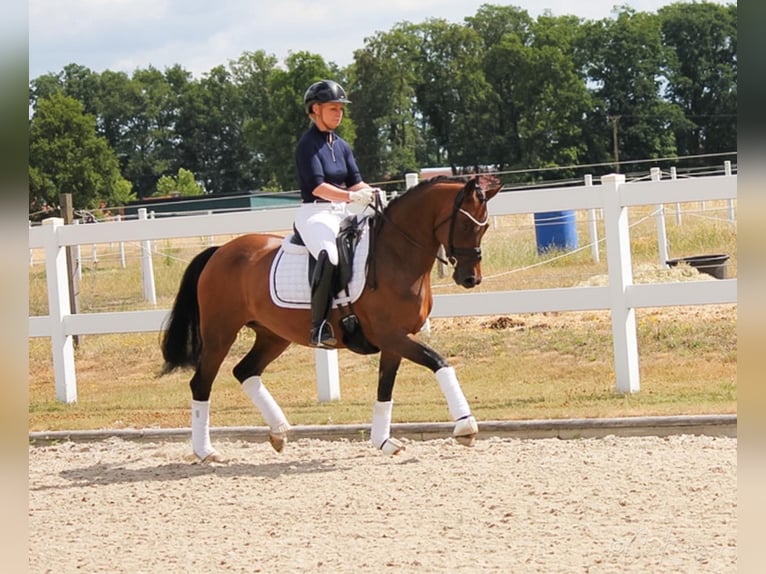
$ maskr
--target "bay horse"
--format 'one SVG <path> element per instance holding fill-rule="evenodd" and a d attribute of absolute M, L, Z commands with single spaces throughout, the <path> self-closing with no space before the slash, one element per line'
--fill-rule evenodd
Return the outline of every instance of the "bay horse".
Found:
<path fill-rule="evenodd" d="M 367 353 L 379 352 L 377 396 L 374 404 L 369 441 L 385 454 L 398 454 L 404 445 L 390 435 L 393 388 L 402 357 L 432 370 L 446 400 L 449 414 L 455 423 L 452 436 L 462 444 L 472 446 L 479 429 L 452 366 L 436 351 L 415 337 L 433 309 L 430 273 L 443 245 L 456 284 L 469 289 L 481 284 L 481 242 L 489 223 L 487 203 L 501 189 L 496 179 L 482 185 L 478 176 L 470 179 L 442 177 L 425 180 L 390 201 L 384 208 L 378 199 L 370 238 L 366 283 L 352 309 L 366 344 L 362 350 L 339 339 L 337 347 Z M 244 234 L 222 245 L 210 247 L 193 258 L 185 271 L 160 342 L 164 361 L 161 376 L 181 367 L 195 369 L 190 382 L 192 397 L 192 445 L 195 456 L 203 462 L 220 459 L 211 444 L 209 430 L 210 394 L 215 377 L 243 325 L 255 331 L 254 345 L 233 369 L 233 373 L 266 422 L 272 447 L 280 453 L 286 442 L 290 426 L 281 408 L 263 384 L 262 375 L 267 366 L 281 355 L 291 343 L 308 346 L 311 322 L 309 309 L 282 308 L 271 301 L 269 279 L 271 265 L 285 237 L 274 234 Z M 342 314 L 340 308 L 333 308 L 329 319 L 336 333 L 341 331 Z"/>

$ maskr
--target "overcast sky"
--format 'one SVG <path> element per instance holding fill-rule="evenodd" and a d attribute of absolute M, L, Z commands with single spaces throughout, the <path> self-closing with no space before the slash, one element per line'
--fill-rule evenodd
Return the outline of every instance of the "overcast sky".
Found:
<path fill-rule="evenodd" d="M 281 64 L 291 52 L 306 51 L 321 55 L 325 61 L 345 66 L 353 61 L 353 51 L 363 46 L 365 38 L 389 30 L 398 22 L 422 23 L 429 18 L 440 18 L 460 24 L 483 4 L 506 5 L 503 1 L 470 0 L 236 0 L 29 0 L 29 78 L 33 79 L 45 73 L 57 73 L 70 63 L 85 66 L 98 73 L 106 70 L 131 72 L 151 66 L 162 70 L 177 63 L 198 77 L 218 65 L 226 65 L 246 52 L 261 50 L 276 57 Z M 627 4 L 638 11 L 653 12 L 674 0 L 516 0 L 507 4 L 526 9 L 534 19 L 547 9 L 557 16 L 571 14 L 588 19 L 609 18 L 615 5 Z M 715 0 L 723 5 L 731 2 Z"/>

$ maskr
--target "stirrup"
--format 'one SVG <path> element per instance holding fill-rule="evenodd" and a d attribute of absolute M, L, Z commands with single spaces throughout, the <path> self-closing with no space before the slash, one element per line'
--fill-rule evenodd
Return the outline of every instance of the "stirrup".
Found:
<path fill-rule="evenodd" d="M 321 348 L 334 348 L 337 344 L 337 339 L 336 339 L 331 325 L 325 320 L 317 327 L 313 327 L 310 334 L 309 346 Z"/>

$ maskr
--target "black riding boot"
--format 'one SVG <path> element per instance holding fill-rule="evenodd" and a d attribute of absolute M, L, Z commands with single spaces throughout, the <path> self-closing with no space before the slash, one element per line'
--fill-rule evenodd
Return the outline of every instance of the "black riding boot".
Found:
<path fill-rule="evenodd" d="M 309 343 L 311 346 L 333 348 L 337 342 L 331 325 L 327 320 L 330 309 L 334 266 L 330 262 L 326 251 L 322 250 L 318 255 L 316 265 L 313 272 L 311 286 L 311 304 L 312 326 Z"/>

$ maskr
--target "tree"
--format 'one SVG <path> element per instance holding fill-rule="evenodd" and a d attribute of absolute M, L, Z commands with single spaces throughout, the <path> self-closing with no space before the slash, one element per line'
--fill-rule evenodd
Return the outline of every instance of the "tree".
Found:
<path fill-rule="evenodd" d="M 484 45 L 485 53 L 482 64 L 484 75 L 492 90 L 489 112 L 493 121 L 485 136 L 488 141 L 488 156 L 484 161 L 495 165 L 501 170 L 513 166 L 517 167 L 521 165 L 521 142 L 519 134 L 519 125 L 521 110 L 518 82 L 522 75 L 514 68 L 521 55 L 521 51 L 530 44 L 532 37 L 531 29 L 533 22 L 527 11 L 511 6 L 482 5 L 474 16 L 466 18 L 468 25 L 478 33 Z"/>
<path fill-rule="evenodd" d="M 198 82 L 191 83 L 184 92 L 177 124 L 178 146 L 180 162 L 197 174 L 208 192 L 221 193 L 236 193 L 247 189 L 252 182 L 247 173 L 243 173 L 242 167 L 247 165 L 250 153 L 242 131 L 246 117 L 241 98 L 241 93 L 232 82 L 230 74 L 224 66 L 216 66 Z"/>
<path fill-rule="evenodd" d="M 691 155 L 735 151 L 737 147 L 737 5 L 722 6 L 708 2 L 698 3 L 677 3 L 661 8 L 658 12 L 661 22 L 663 42 L 670 50 L 666 71 L 667 84 L 665 90 L 668 99 L 682 109 L 687 121 L 676 125 L 674 130 L 681 155 Z"/>
<path fill-rule="evenodd" d="M 355 63 L 352 68 L 350 90 L 353 110 L 357 111 L 355 118 L 357 136 L 355 144 L 355 154 L 366 181 L 378 181 L 390 178 L 402 179 L 407 172 L 418 171 L 420 158 L 425 158 L 425 145 L 416 117 L 418 116 L 414 88 L 416 81 L 415 61 L 418 53 L 418 41 L 411 24 L 400 24 L 388 33 L 379 33 L 365 42 L 365 47 L 355 52 Z"/>
<path fill-rule="evenodd" d="M 662 43 L 659 21 L 656 15 L 638 12 L 623 5 L 619 10 L 615 19 L 605 19 L 588 25 L 587 39 L 591 62 L 588 72 L 589 83 L 594 86 L 593 94 L 598 106 L 602 108 L 602 141 L 611 141 L 618 157 L 612 159 L 622 161 L 675 156 L 677 150 L 671 125 L 683 118 L 678 107 L 663 100 L 660 93 L 661 77 L 667 58 L 667 50 Z M 614 133 L 614 138 L 606 136 L 610 132 Z"/>
<path fill-rule="evenodd" d="M 545 14 L 532 23 L 525 12 L 507 11 L 506 16 L 508 23 L 500 29 L 505 30 L 500 36 L 496 21 L 490 28 L 495 34 L 495 41 L 488 50 L 484 62 L 485 74 L 495 93 L 497 102 L 493 134 L 492 163 L 501 167 L 522 169 L 576 164 L 585 157 L 587 147 L 583 136 L 585 116 L 592 106 L 589 93 L 572 56 L 581 21 L 573 17 L 556 18 Z M 561 172 L 556 172 L 554 177 L 561 177 Z"/>
<path fill-rule="evenodd" d="M 204 194 L 204 188 L 195 180 L 194 174 L 190 171 L 180 167 L 176 176 L 162 175 L 157 182 L 157 193 L 164 196 L 177 194 L 181 196 L 196 196 Z"/>
<path fill-rule="evenodd" d="M 96 134 L 94 117 L 84 112 L 83 105 L 78 101 L 61 93 L 54 93 L 48 98 L 38 100 L 36 112 L 30 123 L 29 188 L 30 211 L 36 211 L 43 205 L 56 206 L 61 193 L 72 193 L 74 207 L 84 209 L 97 208 L 102 201 L 109 205 L 122 205 L 133 198 L 130 184 L 120 174 L 117 159 L 105 139 Z"/>
<path fill-rule="evenodd" d="M 260 50 L 255 52 L 245 52 L 235 61 L 231 62 L 229 67 L 232 80 L 240 93 L 244 119 L 242 129 L 242 136 L 248 151 L 247 164 L 242 166 L 242 171 L 249 174 L 251 188 L 263 190 L 279 188 L 268 159 L 274 154 L 269 146 L 274 116 L 280 105 L 280 101 L 275 101 L 271 89 L 272 81 L 277 69 L 277 59 Z"/>
<path fill-rule="evenodd" d="M 483 136 L 491 124 L 491 117 L 488 112 L 491 90 L 484 76 L 482 65 L 484 51 L 482 41 L 477 32 L 467 27 L 436 19 L 431 19 L 417 27 L 421 49 L 415 68 L 416 83 L 414 88 L 419 109 L 427 123 L 428 132 L 434 145 L 429 149 L 429 165 L 449 164 L 455 173 L 459 168 L 477 166 L 487 155 L 487 143 Z"/>

